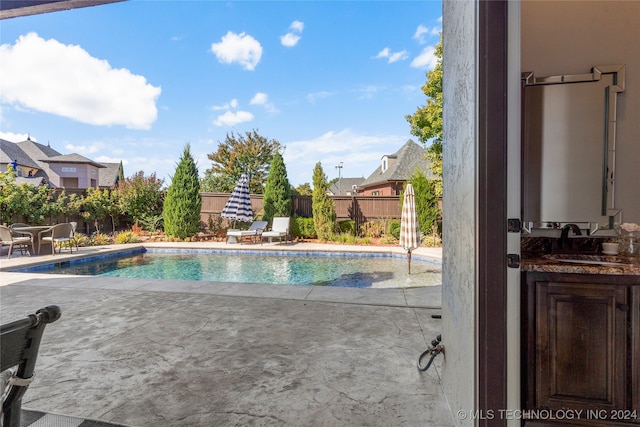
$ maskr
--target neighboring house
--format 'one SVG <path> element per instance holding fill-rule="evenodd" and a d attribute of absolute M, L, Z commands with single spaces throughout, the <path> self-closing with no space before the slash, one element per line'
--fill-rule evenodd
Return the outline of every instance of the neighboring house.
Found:
<path fill-rule="evenodd" d="M 48 145 L 42 145 L 27 138 L 27 140 L 16 143 L 0 139 L 0 170 L 5 171 L 12 166 L 12 162 L 17 162 L 16 173 L 17 182 L 27 182 L 33 185 L 39 185 L 45 183 L 54 188 L 60 187 L 74 189 L 98 188 L 102 180 L 100 176 L 101 169 L 109 169 L 111 168 L 75 153 L 64 155 L 53 149 Z M 114 180 L 109 173 L 103 182 L 117 182 L 121 165 L 117 164 L 118 174 Z"/>
<path fill-rule="evenodd" d="M 99 188 L 108 189 L 117 187 L 119 183 L 121 176 L 124 176 L 122 162 L 118 163 L 100 163 L 106 168 L 100 170 L 99 179 Z"/>
<path fill-rule="evenodd" d="M 395 196 L 400 194 L 404 187 L 405 183 L 417 169 L 424 172 L 428 178 L 436 178 L 432 173 L 426 156 L 427 150 L 412 140 L 410 138 L 396 153 L 382 156 L 380 166 L 363 182 L 359 184 L 358 191 L 358 195 L 369 196 Z"/>
<path fill-rule="evenodd" d="M 359 185 L 366 180 L 363 176 L 358 178 L 342 178 L 337 181 L 328 188 L 327 193 L 330 196 L 354 196 L 359 194 Z"/>

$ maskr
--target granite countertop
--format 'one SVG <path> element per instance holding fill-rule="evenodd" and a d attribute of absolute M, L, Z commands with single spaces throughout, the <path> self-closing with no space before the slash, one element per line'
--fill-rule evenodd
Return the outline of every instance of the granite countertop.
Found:
<path fill-rule="evenodd" d="M 622 254 L 613 256 L 607 255 L 585 254 L 523 254 L 521 261 L 521 271 L 530 271 L 564 273 L 599 274 L 616 275 L 640 275 L 640 256 L 634 255 L 626 255 Z"/>

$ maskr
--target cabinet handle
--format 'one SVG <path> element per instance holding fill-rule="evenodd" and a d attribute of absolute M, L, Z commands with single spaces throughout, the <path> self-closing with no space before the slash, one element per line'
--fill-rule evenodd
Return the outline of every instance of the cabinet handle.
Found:
<path fill-rule="evenodd" d="M 620 311 L 627 312 L 629 311 L 629 306 L 626 304 L 617 303 L 616 306 Z"/>

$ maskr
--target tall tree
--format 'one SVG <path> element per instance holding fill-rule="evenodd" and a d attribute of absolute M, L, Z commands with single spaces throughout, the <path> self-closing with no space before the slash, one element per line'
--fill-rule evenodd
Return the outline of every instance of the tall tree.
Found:
<path fill-rule="evenodd" d="M 231 193 L 242 173 L 247 173 L 250 179 L 249 186 L 250 194 L 263 194 L 265 179 L 268 174 L 269 168 L 273 155 L 280 150 L 281 146 L 277 140 L 270 140 L 258 134 L 256 129 L 243 135 L 233 133 L 227 134 L 224 142 L 219 144 L 218 150 L 207 157 L 213 162 L 212 168 L 205 170 L 205 176 L 202 181 L 202 191 Z"/>
<path fill-rule="evenodd" d="M 310 183 L 306 182 L 305 183 L 298 185 L 295 189 L 297 195 L 304 196 L 311 196 L 312 194 L 312 189 Z"/>
<path fill-rule="evenodd" d="M 264 213 L 262 219 L 270 222 L 276 216 L 281 216 L 290 217 L 292 208 L 291 186 L 288 180 L 286 168 L 282 155 L 278 152 L 276 152 L 271 163 L 266 183 L 263 202 Z"/>
<path fill-rule="evenodd" d="M 336 214 L 333 200 L 327 194 L 328 187 L 327 180 L 320 162 L 314 166 L 313 177 L 312 210 L 315 229 L 318 238 L 325 240 L 332 236 L 335 226 Z"/>
<path fill-rule="evenodd" d="M 414 114 L 405 116 L 411 126 L 410 133 L 415 136 L 427 147 L 427 157 L 430 161 L 432 172 L 436 175 L 442 177 L 442 140 L 443 133 L 442 104 L 443 100 L 442 89 L 442 79 L 443 75 L 442 66 L 442 32 L 438 45 L 436 45 L 434 54 L 438 58 L 437 63 L 433 70 L 426 73 L 427 80 L 421 91 L 427 96 L 426 105 L 419 107 Z"/>
<path fill-rule="evenodd" d="M 163 201 L 164 193 L 161 189 L 165 180 L 156 178 L 155 172 L 148 177 L 144 176 L 144 171 L 140 171 L 130 177 L 122 180 L 119 184 L 117 190 L 120 196 L 120 202 L 122 211 L 128 223 L 133 225 L 136 222 L 142 223 L 146 218 L 152 217 L 161 216 L 163 211 Z"/>
<path fill-rule="evenodd" d="M 200 229 L 200 214 L 202 202 L 200 191 L 200 186 L 197 167 L 193 158 L 190 152 L 190 145 L 186 144 L 182 156 L 178 164 L 174 175 L 171 184 L 168 189 L 164 204 L 164 227 L 166 235 L 184 239 L 196 235 Z"/>

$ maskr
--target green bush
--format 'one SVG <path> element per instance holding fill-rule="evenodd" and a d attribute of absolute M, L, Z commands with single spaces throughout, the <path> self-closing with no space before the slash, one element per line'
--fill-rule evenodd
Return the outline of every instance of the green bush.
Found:
<path fill-rule="evenodd" d="M 400 221 L 396 220 L 392 220 L 389 224 L 389 235 L 390 235 L 396 239 L 399 239 L 400 235 L 400 225 L 401 227 Z"/>
<path fill-rule="evenodd" d="M 296 215 L 291 222 L 291 233 L 293 237 L 308 238 L 316 238 L 317 236 L 315 230 L 314 222 L 313 218 L 298 217 Z"/>
<path fill-rule="evenodd" d="M 361 227 L 361 233 L 363 237 L 375 238 L 379 238 L 384 234 L 385 230 L 384 224 L 379 222 L 367 221 Z"/>
<path fill-rule="evenodd" d="M 347 220 L 343 221 L 340 221 L 338 224 L 340 234 L 341 233 L 346 233 L 350 234 L 353 236 L 357 235 L 356 234 L 356 227 L 355 220 Z"/>
<path fill-rule="evenodd" d="M 200 230 L 200 215 L 202 202 L 200 192 L 200 185 L 198 175 L 198 170 L 194 160 L 190 152 L 190 146 L 188 143 L 184 149 L 183 154 L 178 164 L 165 198 L 163 215 L 164 223 L 164 230 L 167 236 L 182 239 L 196 235 Z"/>

